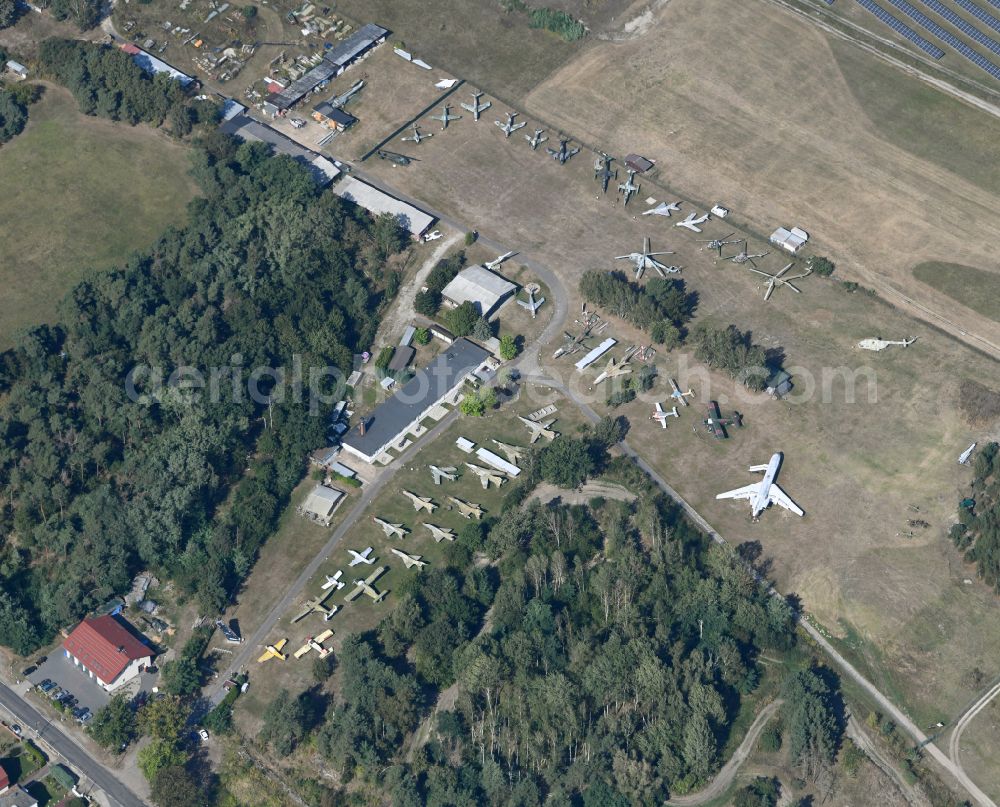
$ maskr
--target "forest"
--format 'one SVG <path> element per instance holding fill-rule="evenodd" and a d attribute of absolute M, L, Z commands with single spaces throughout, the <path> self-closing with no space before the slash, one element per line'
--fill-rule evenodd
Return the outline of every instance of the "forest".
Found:
<path fill-rule="evenodd" d="M 688 290 L 682 279 L 652 278 L 643 286 L 628 280 L 626 276 L 620 272 L 588 271 L 581 277 L 580 292 L 587 300 L 604 309 L 609 313 L 632 322 L 636 327 L 648 331 L 654 341 L 671 349 L 679 345 L 685 334 L 685 327 L 692 315 L 697 304 L 697 294 Z"/>
<path fill-rule="evenodd" d="M 311 412 L 308 395 L 283 395 L 263 377 L 263 397 L 253 401 L 245 391 L 254 368 L 288 368 L 297 356 L 303 367 L 335 367 L 349 374 L 355 353 L 371 344 L 388 288 L 398 288 L 398 277 L 386 271 L 386 262 L 406 241 L 392 217 L 373 221 L 364 212 L 319 189 L 304 170 L 260 144 L 240 144 L 209 127 L 198 141 L 192 172 L 203 194 L 190 204 L 186 226 L 168 231 L 147 253 L 134 255 L 125 266 L 94 274 L 61 301 L 58 322 L 18 334 L 15 347 L 0 356 L 0 478 L 3 492 L 0 513 L 0 643 L 26 655 L 110 597 L 127 591 L 134 573 L 147 568 L 173 581 L 206 612 L 215 612 L 232 599 L 304 472 L 307 452 L 325 443 L 324 411 Z M 224 384 L 218 401 L 189 383 L 157 388 L 147 383 L 150 374 L 129 374 L 142 365 L 169 373 L 178 368 L 226 368 L 233 385 Z M 137 385 L 130 397 L 126 380 Z"/>
<path fill-rule="evenodd" d="M 771 596 L 733 551 L 712 543 L 688 524 L 679 510 L 628 459 L 611 459 L 606 446 L 621 437 L 621 426 L 608 419 L 598 431 L 575 439 L 562 438 L 532 454 L 502 513 L 488 522 L 468 524 L 447 551 L 446 564 L 411 576 L 394 594 L 396 604 L 375 631 L 346 638 L 336 657 L 334 695 L 318 686 L 298 695 L 282 693 L 266 712 L 259 742 L 268 756 L 286 756 L 305 743 L 319 751 L 363 802 L 384 799 L 395 805 L 450 804 L 650 804 L 699 788 L 719 767 L 732 723 L 745 697 L 760 686 L 759 654 L 783 655 L 794 643 L 794 612 L 782 598 Z M 601 472 L 640 493 L 635 503 L 595 500 L 588 505 L 523 503 L 527 492 L 540 479 L 556 481 L 568 466 L 575 470 L 556 484 L 577 485 L 582 477 Z M 825 703 L 804 705 L 788 716 L 804 760 L 829 761 L 840 737 Z M 429 725 L 424 744 L 412 739 L 423 720 Z M 445 691 L 455 707 L 434 709 Z M 798 686 L 811 693 L 811 676 Z"/>

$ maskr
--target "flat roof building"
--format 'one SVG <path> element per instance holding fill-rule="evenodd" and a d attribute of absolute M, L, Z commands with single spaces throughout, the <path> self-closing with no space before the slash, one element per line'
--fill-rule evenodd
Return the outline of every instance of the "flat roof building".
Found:
<path fill-rule="evenodd" d="M 267 104 L 278 114 L 284 112 L 321 84 L 341 74 L 351 65 L 385 40 L 390 31 L 380 26 L 370 23 L 365 25 L 325 53 L 322 62 L 285 88 L 267 97 Z"/>
<path fill-rule="evenodd" d="M 13 785 L 0 795 L 0 807 L 38 807 L 38 800 L 18 785 Z"/>
<path fill-rule="evenodd" d="M 629 168 L 639 173 L 645 173 L 654 167 L 655 163 L 648 159 L 637 154 L 629 154 L 624 159 L 624 164 Z"/>
<path fill-rule="evenodd" d="M 351 201 L 367 210 L 373 215 L 390 214 L 396 217 L 400 225 L 415 238 L 421 237 L 435 220 L 434 216 L 375 187 L 353 176 L 347 176 L 332 189 L 336 194 L 346 201 Z"/>
<path fill-rule="evenodd" d="M 334 105 L 327 101 L 321 103 L 314 107 L 312 116 L 314 120 L 327 128 L 333 129 L 341 133 L 358 121 L 356 117 L 345 111 L 340 107 L 332 106 Z"/>
<path fill-rule="evenodd" d="M 470 302 L 478 308 L 482 316 L 489 317 L 505 300 L 516 292 L 516 285 L 482 266 L 474 265 L 460 271 L 442 290 L 442 297 L 446 304 L 456 307 L 465 302 Z"/>
<path fill-rule="evenodd" d="M 14 60 L 8 60 L 6 63 L 6 69 L 17 76 L 18 78 L 23 79 L 27 78 L 28 74 L 27 68 Z"/>
<path fill-rule="evenodd" d="M 194 77 L 184 73 L 176 68 L 153 55 L 130 43 L 125 43 L 120 46 L 123 51 L 132 56 L 133 61 L 146 72 L 152 74 L 164 73 L 177 81 L 185 88 L 195 81 Z"/>
<path fill-rule="evenodd" d="M 134 678 L 153 661 L 154 651 L 136 636 L 124 621 L 111 614 L 83 620 L 63 642 L 64 654 L 108 692 L 113 691 Z"/>
<path fill-rule="evenodd" d="M 369 463 L 373 462 L 408 433 L 415 430 L 432 409 L 456 394 L 468 377 L 489 359 L 489 353 L 468 339 L 462 338 L 457 340 L 434 359 L 429 366 L 421 370 L 394 395 L 377 406 L 371 414 L 364 418 L 341 439 L 344 450 Z"/>
<path fill-rule="evenodd" d="M 792 254 L 797 253 L 805 244 L 809 238 L 809 234 L 800 228 L 794 227 L 787 229 L 783 227 L 779 227 L 770 236 L 770 242 Z"/>
<path fill-rule="evenodd" d="M 339 490 L 318 483 L 298 508 L 298 513 L 328 527 L 338 505 L 345 494 Z"/>
<path fill-rule="evenodd" d="M 327 185 L 340 174 L 340 170 L 331 160 L 304 147 L 267 125 L 244 114 L 237 114 L 219 124 L 222 132 L 235 136 L 246 142 L 263 142 L 269 144 L 274 152 L 291 157 L 308 169 L 320 186 Z"/>

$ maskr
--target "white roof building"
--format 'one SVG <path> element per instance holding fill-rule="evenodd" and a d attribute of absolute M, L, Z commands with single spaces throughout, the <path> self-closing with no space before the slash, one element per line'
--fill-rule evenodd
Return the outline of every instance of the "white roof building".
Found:
<path fill-rule="evenodd" d="M 517 288 L 515 284 L 479 265 L 474 265 L 463 270 L 442 289 L 442 296 L 445 303 L 455 308 L 465 302 L 470 302 L 478 308 L 483 316 L 487 317 L 509 297 L 515 293 Z"/>
<path fill-rule="evenodd" d="M 793 254 L 799 251 L 809 239 L 809 234 L 800 228 L 794 227 L 787 229 L 783 227 L 778 227 L 771 235 L 769 240 L 773 244 Z"/>
<path fill-rule="evenodd" d="M 391 214 L 395 216 L 403 228 L 409 231 L 414 238 L 419 238 L 435 222 L 435 217 L 418 208 L 391 195 L 353 176 L 347 176 L 333 188 L 334 192 L 344 200 L 353 202 L 369 211 L 372 215 Z"/>

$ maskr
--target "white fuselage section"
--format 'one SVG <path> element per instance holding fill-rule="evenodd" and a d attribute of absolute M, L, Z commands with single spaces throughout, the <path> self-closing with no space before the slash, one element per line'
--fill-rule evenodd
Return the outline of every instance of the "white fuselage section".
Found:
<path fill-rule="evenodd" d="M 759 486 L 758 491 L 751 500 L 753 518 L 757 518 L 770 504 L 770 489 L 781 465 L 782 457 L 781 453 L 774 453 L 767 466 L 764 477 Z"/>

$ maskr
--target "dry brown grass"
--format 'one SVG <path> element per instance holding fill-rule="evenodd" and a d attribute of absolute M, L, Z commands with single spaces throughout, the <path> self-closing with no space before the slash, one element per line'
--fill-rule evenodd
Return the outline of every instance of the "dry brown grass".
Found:
<path fill-rule="evenodd" d="M 967 379 L 962 382 L 959 391 L 959 404 L 963 414 L 970 425 L 982 426 L 993 422 L 1000 418 L 1000 392 L 989 388 L 975 380 Z"/>

